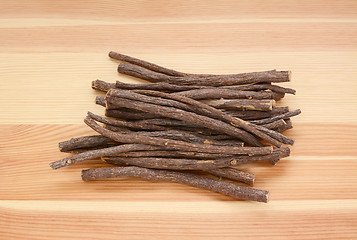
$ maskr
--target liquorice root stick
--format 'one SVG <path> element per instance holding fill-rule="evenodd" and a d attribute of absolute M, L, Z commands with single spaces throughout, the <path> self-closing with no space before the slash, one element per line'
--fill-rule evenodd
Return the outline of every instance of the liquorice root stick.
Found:
<path fill-rule="evenodd" d="M 176 92 L 192 90 L 197 89 L 201 89 L 214 88 L 218 90 L 222 88 L 233 90 L 246 91 L 255 91 L 270 90 L 277 93 L 284 93 L 295 94 L 296 92 L 295 90 L 290 88 L 286 88 L 279 86 L 271 84 L 254 84 L 235 86 L 224 86 L 217 88 L 209 86 L 203 86 L 183 85 L 179 85 L 171 84 L 164 82 L 153 83 L 143 84 L 134 84 L 124 83 L 120 81 L 116 81 L 116 88 L 126 90 L 152 90 L 168 92 Z"/>
<path fill-rule="evenodd" d="M 111 147 L 102 149 L 93 150 L 74 155 L 54 162 L 50 163 L 51 168 L 56 169 L 70 165 L 78 163 L 83 161 L 97 158 L 105 156 L 114 156 L 117 154 L 125 152 L 137 151 L 144 150 L 159 150 L 164 148 L 162 147 L 155 146 L 140 144 L 126 144 L 124 145 L 115 146 Z"/>
<path fill-rule="evenodd" d="M 223 168 L 218 168 L 214 169 L 206 170 L 205 171 L 211 174 L 219 177 L 223 177 L 229 179 L 241 182 L 248 184 L 252 186 L 253 185 L 255 180 L 255 176 L 254 174 L 242 171 L 235 168 L 229 167 L 225 167 Z"/>
<path fill-rule="evenodd" d="M 95 101 L 96 104 L 101 106 L 106 107 L 106 102 L 105 98 L 100 96 L 96 96 Z"/>
<path fill-rule="evenodd" d="M 188 151 L 164 150 L 154 150 L 152 151 L 139 151 L 120 153 L 112 157 L 107 157 L 101 158 L 105 161 L 107 159 L 111 160 L 116 158 L 117 157 L 129 157 L 133 158 L 150 157 L 157 157 L 176 158 L 183 158 L 204 159 L 208 159 L 212 158 L 214 159 L 219 158 L 223 158 L 232 156 L 233 155 L 223 154 L 205 153 Z"/>
<path fill-rule="evenodd" d="M 193 151 L 210 153 L 237 154 L 253 156 L 254 155 L 262 155 L 271 153 L 274 149 L 271 147 L 235 147 L 217 146 L 205 144 L 201 144 L 189 143 L 181 141 L 160 138 L 154 137 L 142 136 L 138 134 L 125 134 L 117 132 L 113 132 L 104 128 L 100 126 L 91 118 L 87 116 L 84 121 L 87 125 L 97 132 L 115 141 L 131 143 L 144 144 L 152 145 L 157 146 L 164 146 L 168 148 L 185 151 Z"/>
<path fill-rule="evenodd" d="M 161 118 L 161 116 L 154 113 L 143 112 L 139 111 L 133 111 L 125 108 L 122 108 L 118 109 L 106 109 L 105 112 L 105 116 L 110 117 L 126 120 L 135 120 L 150 119 L 154 119 Z"/>
<path fill-rule="evenodd" d="M 286 122 L 286 125 L 280 126 L 275 129 L 275 131 L 279 132 L 283 132 L 284 131 L 292 128 L 293 126 L 292 127 L 292 123 L 289 117 L 288 119 L 283 120 Z"/>
<path fill-rule="evenodd" d="M 274 129 L 278 128 L 283 127 L 288 124 L 286 122 L 284 119 L 280 119 L 271 123 L 260 125 L 263 126 L 265 128 L 270 129 Z"/>
<path fill-rule="evenodd" d="M 103 160 L 108 160 L 114 163 L 117 157 L 121 158 L 121 159 L 126 157 L 133 158 L 145 158 L 149 157 L 172 158 L 182 158 L 205 159 L 219 159 L 223 160 L 228 163 L 229 161 L 229 165 L 234 166 L 260 161 L 269 161 L 273 166 L 282 158 L 288 157 L 290 154 L 290 150 L 287 146 L 282 148 L 274 149 L 272 153 L 263 155 L 249 156 L 232 155 L 224 154 L 210 154 L 197 152 L 183 151 L 178 151 L 174 150 L 170 151 L 163 151 L 155 150 L 128 152 L 118 154 L 114 156 L 108 157 L 104 157 Z"/>
<path fill-rule="evenodd" d="M 274 105 L 275 105 L 275 101 L 273 100 L 257 100 L 251 99 L 253 100 L 247 99 L 242 99 L 230 100 L 220 99 L 218 100 L 212 100 L 204 101 L 204 103 L 212 107 L 219 109 L 231 109 L 244 111 L 248 110 L 257 111 L 271 111 Z"/>
<path fill-rule="evenodd" d="M 59 148 L 61 152 L 68 152 L 72 151 L 76 149 L 82 149 L 95 147 L 108 145 L 109 144 L 115 144 L 116 142 L 109 138 L 105 137 L 101 135 L 94 135 L 92 136 L 86 136 L 74 138 L 72 138 L 69 140 L 60 142 L 59 144 Z"/>
<path fill-rule="evenodd" d="M 102 123 L 112 125 L 114 126 L 125 127 L 132 129 L 136 129 L 149 130 L 157 131 L 166 130 L 166 128 L 160 126 L 142 123 L 134 122 L 130 122 L 117 120 L 104 118 L 95 114 L 88 112 L 88 115 L 95 120 Z"/>
<path fill-rule="evenodd" d="M 122 166 L 136 166 L 141 167 L 158 169 L 177 170 L 201 170 L 212 174 L 216 176 L 223 177 L 253 185 L 255 177 L 254 174 L 248 173 L 234 168 L 226 167 L 230 165 L 230 161 L 219 159 L 221 160 L 200 160 L 186 159 L 170 158 L 146 157 L 134 158 L 126 156 L 124 157 L 107 157 L 101 158 L 106 162 L 110 164 Z"/>
<path fill-rule="evenodd" d="M 118 167 L 100 168 L 84 170 L 82 172 L 82 179 L 85 181 L 110 178 L 131 177 L 138 177 L 153 181 L 167 181 L 181 183 L 208 190 L 220 193 L 240 199 L 262 202 L 267 202 L 269 193 L 268 191 L 251 188 L 242 186 L 238 186 L 234 184 L 205 177 L 196 175 L 195 174 L 178 172 L 166 170 L 156 170 L 132 166 L 130 167 Z"/>
<path fill-rule="evenodd" d="M 134 132 L 126 129 L 114 127 L 116 126 L 106 125 L 105 128 L 112 131 L 116 132 L 135 133 L 145 136 L 157 137 L 183 141 L 197 143 L 205 144 L 209 144 L 225 146 L 230 146 L 243 147 L 243 142 L 236 140 L 232 140 L 218 141 L 210 136 L 204 135 L 197 133 L 192 133 L 188 131 L 180 130 L 174 130 L 154 131 L 150 132 L 146 131 L 138 131 Z M 100 118 L 102 117 L 92 114 L 90 116 L 94 115 Z M 92 118 L 95 119 L 97 118 Z"/>
<path fill-rule="evenodd" d="M 94 80 L 96 81 L 92 81 L 92 88 L 96 90 L 103 91 L 101 92 L 106 92 L 110 89 L 115 88 L 116 83 L 108 83 L 104 81 L 100 80 Z"/>
<path fill-rule="evenodd" d="M 152 96 L 158 97 L 162 97 L 174 100 L 191 105 L 193 111 L 206 115 L 210 117 L 215 117 L 230 123 L 230 125 L 237 127 L 243 128 L 245 130 L 254 134 L 272 144 L 280 148 L 281 143 L 276 140 L 268 135 L 255 128 L 253 125 L 238 118 L 235 118 L 223 112 L 208 105 L 187 97 L 160 92 L 156 91 L 144 90 L 138 90 L 138 92 Z M 131 97 L 126 91 L 122 91 L 113 89 L 107 92 L 107 102 L 109 96 L 130 97 L 128 98 L 142 100 L 151 101 L 151 98 L 147 97 L 143 98 L 140 94 L 134 94 L 133 92 Z M 205 117 L 198 114 L 196 118 L 203 118 Z M 224 133 L 228 135 L 232 135 L 232 131 L 231 133 L 224 131 Z M 156 106 L 160 109 L 166 108 L 161 106 Z M 183 115 L 183 110 L 182 113 L 177 116 L 182 117 Z M 202 124 L 198 126 L 205 126 L 205 123 L 200 123 Z M 166 114 L 166 117 L 170 117 L 164 112 L 161 114 Z M 191 113 L 187 113 L 187 116 L 192 115 Z M 244 142 L 247 140 L 241 138 Z M 181 118 L 180 120 L 188 121 Z M 219 130 L 217 129 L 210 128 L 214 130 Z M 170 109 L 165 110 L 169 111 Z M 138 107 L 138 103 L 136 106 Z M 206 121 L 208 121 L 208 117 Z M 246 142 L 250 144 L 252 143 Z M 178 110 L 176 111 L 182 111 Z"/>
<path fill-rule="evenodd" d="M 278 71 L 274 70 L 268 71 L 247 73 L 235 74 L 206 76 L 204 77 L 191 75 L 182 77 L 171 76 L 164 74 L 152 71 L 142 67 L 125 62 L 121 62 L 118 67 L 118 72 L 152 82 L 165 82 L 177 85 L 186 85 L 209 86 L 230 86 L 235 85 L 248 84 L 260 82 L 286 82 L 290 81 L 290 71 Z"/>
<path fill-rule="evenodd" d="M 148 112 L 154 112 L 164 117 L 172 118 L 194 124 L 200 127 L 204 127 L 216 131 L 227 134 L 242 140 L 254 146 L 262 146 L 262 144 L 252 135 L 238 128 L 226 123 L 219 120 L 196 114 L 197 113 L 189 112 L 183 110 L 171 107 L 167 107 L 144 102 L 137 101 L 130 99 L 130 100 L 122 98 L 114 97 L 109 97 L 108 92 L 106 100 L 111 103 L 118 106 L 122 107 L 126 107 Z M 119 96 L 124 96 L 123 94 Z"/>
<path fill-rule="evenodd" d="M 266 99 L 271 99 L 278 100 L 284 97 L 284 93 L 266 92 L 245 91 L 233 90 L 225 88 L 209 88 L 207 89 L 197 89 L 179 92 L 173 93 L 171 94 L 184 96 L 190 98 L 197 100 L 210 99 L 218 99 L 222 98 L 227 99 L 259 99 L 257 100 Z"/>
<path fill-rule="evenodd" d="M 285 135 L 279 133 L 279 132 L 269 129 L 266 128 L 260 125 L 251 125 L 253 126 L 257 129 L 263 132 L 269 136 L 273 138 L 278 140 L 280 142 L 286 144 L 292 145 L 294 144 L 294 140 L 290 138 L 285 136 Z"/>
<path fill-rule="evenodd" d="M 300 114 L 302 110 L 298 109 L 290 112 L 289 112 L 276 116 L 269 118 L 262 119 L 258 120 L 250 121 L 251 123 L 261 125 L 261 124 L 265 124 L 270 123 L 276 121 L 280 119 L 286 119 Z"/>
<path fill-rule="evenodd" d="M 256 84 L 252 84 L 240 86 L 230 86 L 226 87 L 224 86 L 219 88 L 225 88 L 233 90 L 248 91 L 266 90 L 270 90 L 277 93 L 285 93 L 294 94 L 295 96 L 296 90 L 290 88 L 286 88 L 279 86 L 267 83 L 263 84 L 258 83 Z"/>
<path fill-rule="evenodd" d="M 276 107 L 269 111 L 239 111 L 235 110 L 235 111 L 228 109 L 229 110 L 222 109 L 222 111 L 233 116 L 233 117 L 237 117 L 243 120 L 248 120 L 250 121 L 257 120 L 265 118 L 269 118 L 275 116 L 280 115 L 289 111 L 288 107 Z"/>
<path fill-rule="evenodd" d="M 206 170 L 218 168 L 226 167 L 230 165 L 230 160 L 220 159 L 215 159 L 199 160 L 195 159 L 175 158 L 148 157 L 133 158 L 127 157 L 114 157 L 110 158 L 103 158 L 106 162 L 111 164 L 123 166 L 137 166 L 141 167 L 158 169 L 179 170 Z"/>
<path fill-rule="evenodd" d="M 109 52 L 109 57 L 115 59 L 133 64 L 139 66 L 140 66 L 155 72 L 161 73 L 172 76 L 184 76 L 187 74 L 180 72 L 157 65 L 146 61 L 129 56 L 112 51 Z"/>
<path fill-rule="evenodd" d="M 130 90 L 152 90 L 170 92 L 174 92 L 185 91 L 195 89 L 210 88 L 212 87 L 206 86 L 201 86 L 183 85 L 185 86 L 172 84 L 166 82 L 162 82 L 143 84 L 131 84 L 125 83 L 118 81 L 116 81 L 116 87 L 117 89 Z"/>

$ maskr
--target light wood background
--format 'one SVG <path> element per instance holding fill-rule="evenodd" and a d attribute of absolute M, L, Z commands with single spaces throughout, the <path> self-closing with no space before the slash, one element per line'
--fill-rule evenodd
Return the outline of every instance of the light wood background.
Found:
<path fill-rule="evenodd" d="M 357 1 L 282 1 L 247 0 L 239 1 L 72 1 L 50 1 L 40 0 L 6 1 L 0 0 L 0 239 L 191 239 L 357 239 Z M 95 93 L 89 83 L 97 78 L 112 82 L 120 80 L 134 83 L 138 80 L 117 74 L 116 69 L 118 62 L 108 59 L 107 52 L 114 50 L 187 72 L 208 73 L 233 73 L 274 69 L 293 71 L 292 82 L 283 85 L 297 89 L 297 96 L 287 96 L 281 104 L 302 109 L 303 114 L 293 119 L 294 128 L 286 134 L 296 139 L 291 156 L 273 167 L 261 163 L 243 166 L 258 177 L 254 187 L 271 190 L 271 201 L 267 204 L 239 201 L 214 193 L 179 184 L 167 183 L 154 183 L 134 178 L 86 183 L 81 181 L 80 169 L 100 166 L 100 160 L 53 171 L 47 163 L 68 156 L 57 149 L 57 143 L 68 138 L 93 133 L 82 121 L 88 110 L 102 114 L 104 109 L 94 104 Z"/>

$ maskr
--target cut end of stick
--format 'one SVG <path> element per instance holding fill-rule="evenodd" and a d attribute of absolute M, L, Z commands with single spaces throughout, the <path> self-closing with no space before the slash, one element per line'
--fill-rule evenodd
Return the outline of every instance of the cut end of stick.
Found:
<path fill-rule="evenodd" d="M 60 160 L 58 161 L 52 162 L 49 164 L 51 168 L 55 170 L 60 168 L 66 166 L 66 162 L 65 164 L 64 162 Z"/>
<path fill-rule="evenodd" d="M 291 79 L 292 72 L 290 70 L 286 72 L 288 72 L 288 80 L 290 83 Z M 295 94 L 295 93 L 294 92 L 294 94 Z"/>
<path fill-rule="evenodd" d="M 269 196 L 270 192 L 268 190 L 265 195 L 264 201 L 262 202 L 267 203 L 269 200 Z"/>
<path fill-rule="evenodd" d="M 108 55 L 110 58 L 114 58 L 115 52 L 114 51 L 110 51 L 108 54 Z"/>

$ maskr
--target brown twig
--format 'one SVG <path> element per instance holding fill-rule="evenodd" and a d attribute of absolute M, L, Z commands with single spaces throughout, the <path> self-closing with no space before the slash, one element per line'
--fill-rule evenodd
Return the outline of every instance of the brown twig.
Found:
<path fill-rule="evenodd" d="M 223 168 L 218 168 L 214 169 L 206 170 L 205 171 L 213 175 L 226 178 L 229 179 L 241 182 L 248 184 L 252 186 L 254 184 L 255 176 L 254 174 L 242 171 L 235 168 L 229 167 L 225 167 Z"/>
<path fill-rule="evenodd" d="M 105 146 L 108 144 L 116 144 L 114 143 L 116 142 L 109 138 L 99 135 L 95 135 L 91 136 L 86 136 L 74 138 L 71 138 L 70 140 L 59 142 L 59 148 L 61 152 L 68 152 L 77 149 L 89 148 L 101 146 Z"/>
<path fill-rule="evenodd" d="M 238 186 L 234 184 L 205 177 L 189 173 L 184 173 L 166 170 L 157 170 L 131 166 L 132 167 L 118 167 L 100 168 L 84 170 L 82 172 L 82 180 L 87 181 L 98 179 L 128 177 L 138 177 L 153 181 L 167 181 L 181 183 L 204 189 L 221 193 L 235 198 L 255 201 L 264 202 L 268 202 L 268 191 L 251 188 L 242 186 Z"/>
<path fill-rule="evenodd" d="M 181 77 L 171 76 L 161 73 L 152 71 L 142 67 L 125 62 L 121 62 L 118 67 L 118 72 L 152 82 L 166 82 L 177 85 L 187 85 L 210 86 L 227 86 L 245 84 L 255 83 L 260 82 L 285 82 L 290 81 L 290 77 L 291 73 L 288 71 L 278 71 L 274 70 L 261 72 L 257 72 L 236 74 L 220 75 L 200 76 L 190 75 Z"/>
<path fill-rule="evenodd" d="M 230 165 L 230 161 L 222 159 L 216 159 L 202 160 L 182 158 L 172 158 L 150 157 L 142 157 L 138 158 L 124 157 L 113 157 L 109 158 L 103 158 L 106 162 L 111 164 L 123 166 L 137 166 L 141 167 L 158 169 L 179 170 L 205 170 L 226 167 Z"/>
<path fill-rule="evenodd" d="M 279 119 L 279 120 L 269 123 L 261 125 L 262 126 L 268 129 L 276 129 L 284 126 L 287 125 L 287 124 L 284 119 Z"/>
<path fill-rule="evenodd" d="M 269 90 L 279 93 L 285 93 L 294 94 L 295 96 L 296 90 L 290 88 L 286 88 L 279 86 L 271 84 L 267 84 L 267 83 L 262 84 L 258 83 L 259 84 L 252 84 L 241 86 L 236 86 L 223 87 L 221 88 L 225 88 L 233 90 L 248 91 Z"/>
<path fill-rule="evenodd" d="M 270 123 L 276 121 L 280 119 L 286 119 L 300 114 L 302 110 L 298 109 L 290 112 L 289 112 L 276 116 L 269 118 L 261 119 L 259 120 L 249 121 L 254 124 L 260 124 L 258 125 Z"/>
<path fill-rule="evenodd" d="M 172 76 L 185 76 L 185 74 L 174 70 L 163 67 L 160 66 L 146 61 L 129 56 L 112 51 L 109 52 L 109 57 L 122 61 L 137 65 L 138 66 L 140 66 L 155 72 L 161 73 Z"/>
<path fill-rule="evenodd" d="M 115 146 L 111 147 L 102 149 L 93 150 L 74 155 L 54 162 L 50 163 L 51 168 L 56 169 L 66 166 L 78 163 L 83 161 L 105 156 L 114 156 L 117 154 L 125 152 L 137 151 L 144 150 L 159 150 L 163 148 L 163 147 L 154 146 L 141 144 L 127 144 L 123 145 Z"/>
<path fill-rule="evenodd" d="M 106 102 L 105 98 L 100 96 L 96 96 L 95 101 L 96 104 L 101 106 L 106 107 Z"/>
<path fill-rule="evenodd" d="M 233 116 L 233 117 L 237 117 L 242 119 L 245 120 L 257 120 L 265 118 L 269 118 L 275 116 L 285 113 L 289 111 L 288 107 L 276 107 L 269 111 L 245 111 L 221 110 L 224 112 Z"/>
<path fill-rule="evenodd" d="M 114 156 L 110 157 L 105 157 L 104 160 L 108 160 L 115 164 L 116 157 L 125 158 L 127 157 L 132 158 L 145 158 L 149 157 L 172 158 L 182 158 L 205 159 L 219 159 L 225 161 L 228 165 L 233 166 L 241 165 L 254 162 L 265 161 L 269 161 L 273 166 L 282 158 L 288 157 L 290 154 L 290 149 L 287 147 L 280 148 L 274 149 L 272 153 L 263 155 L 249 156 L 232 155 L 224 154 L 219 154 L 205 153 L 185 151 L 178 151 L 174 150 L 164 151 L 156 150 L 140 151 L 120 153 Z"/>
<path fill-rule="evenodd" d="M 293 128 L 292 123 L 290 119 L 291 118 L 288 118 L 283 120 L 286 122 L 286 125 L 280 126 L 275 129 L 275 131 L 280 132 L 282 132 L 289 129 Z"/>
<path fill-rule="evenodd" d="M 205 86 L 183 85 L 179 85 L 171 84 L 166 82 L 162 82 L 143 84 L 134 84 L 124 83 L 120 81 L 116 81 L 116 88 L 120 89 L 129 90 L 152 90 L 170 92 L 175 92 L 191 90 L 196 89 L 201 89 L 214 88 L 210 86 Z M 257 83 L 259 84 L 253 84 L 237 86 L 223 86 L 215 89 L 225 88 L 230 90 L 249 91 L 253 91 L 270 90 L 279 93 L 286 93 L 295 94 L 296 92 L 294 89 L 286 88 L 271 84 L 263 84 Z"/>
<path fill-rule="evenodd" d="M 272 99 L 277 100 L 285 96 L 282 93 L 268 92 L 243 91 L 227 89 L 228 88 L 209 88 L 207 89 L 197 89 L 179 92 L 173 93 L 172 94 L 176 95 L 180 95 L 197 100 L 208 99 L 218 99 L 222 98 L 227 99 L 259 99 L 257 100 L 266 99 Z"/>
<path fill-rule="evenodd" d="M 253 100 L 247 99 L 242 99 L 230 100 L 221 99 L 217 100 L 211 100 L 204 102 L 208 105 L 218 109 L 231 109 L 244 111 L 248 110 L 261 111 L 271 111 L 274 105 L 275 105 L 275 101 L 273 100 L 259 100 L 251 99 Z"/>
<path fill-rule="evenodd" d="M 217 159 L 207 160 L 184 159 L 174 158 L 145 157 L 136 158 L 126 156 L 124 157 L 107 157 L 101 158 L 106 162 L 110 164 L 122 166 L 136 166 L 141 167 L 158 169 L 177 170 L 201 170 L 212 174 L 216 176 L 223 177 L 253 185 L 255 177 L 254 174 L 248 173 L 234 168 L 226 167 L 230 165 L 230 160 L 226 160 L 222 159 L 218 160 Z"/>
<path fill-rule="evenodd" d="M 95 114 L 88 112 L 88 115 L 93 119 L 97 121 L 102 123 L 111 125 L 115 126 L 124 127 L 132 129 L 136 129 L 149 130 L 157 131 L 166 130 L 166 128 L 160 126 L 149 124 L 134 122 L 123 121 L 105 118 Z"/>
<path fill-rule="evenodd" d="M 105 157 L 104 160 L 113 158 L 118 157 L 129 157 L 133 158 L 150 157 L 156 157 L 177 158 L 184 158 L 203 159 L 208 159 L 212 158 L 214 159 L 219 158 L 223 158 L 232 156 L 233 155 L 225 154 L 206 153 L 187 151 L 165 150 L 159 151 L 161 150 L 155 150 L 157 151 L 152 150 L 154 151 L 140 151 L 121 153 L 116 155 L 112 157 Z"/>
<path fill-rule="evenodd" d="M 92 81 L 92 87 L 93 89 L 101 91 L 106 92 L 110 89 L 113 88 L 115 88 L 115 83 L 108 83 L 104 81 L 100 80 L 94 80 L 96 81 Z"/>
<path fill-rule="evenodd" d="M 161 118 L 161 116 L 153 113 L 150 113 L 138 111 L 132 111 L 131 109 L 121 108 L 119 109 L 106 109 L 105 112 L 105 116 L 110 117 L 126 120 L 136 120 L 151 119 L 156 118 L 154 119 Z"/>

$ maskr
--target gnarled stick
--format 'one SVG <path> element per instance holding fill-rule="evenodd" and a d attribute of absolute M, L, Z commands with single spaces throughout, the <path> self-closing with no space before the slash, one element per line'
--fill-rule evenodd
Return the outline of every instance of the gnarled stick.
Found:
<path fill-rule="evenodd" d="M 138 167 L 130 166 L 132 167 L 118 167 L 100 168 L 84 170 L 82 172 L 82 180 L 87 181 L 98 179 L 128 177 L 138 177 L 153 181 L 167 181 L 181 183 L 208 190 L 224 194 L 235 198 L 263 202 L 268 202 L 268 191 L 251 188 L 242 186 L 238 186 L 234 184 L 205 177 L 189 173 L 184 173 L 166 170 L 157 170 Z"/>

